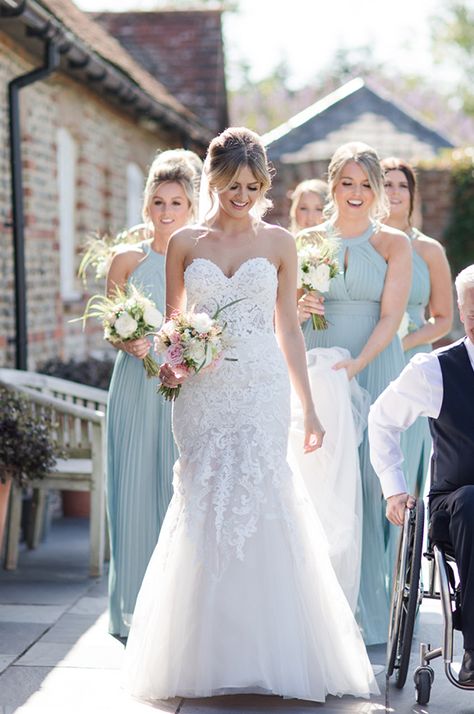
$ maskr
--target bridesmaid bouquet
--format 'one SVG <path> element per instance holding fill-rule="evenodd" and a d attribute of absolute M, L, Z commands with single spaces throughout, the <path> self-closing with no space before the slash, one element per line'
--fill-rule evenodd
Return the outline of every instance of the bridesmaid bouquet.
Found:
<path fill-rule="evenodd" d="M 418 329 L 418 326 L 411 319 L 408 312 L 405 312 L 400 323 L 397 333 L 400 340 L 401 340 L 405 337 Z"/>
<path fill-rule="evenodd" d="M 306 230 L 296 241 L 298 256 L 298 287 L 308 291 L 318 291 L 322 293 L 328 292 L 331 280 L 339 273 L 339 266 L 335 256 L 338 248 L 336 243 L 325 238 L 318 233 L 312 234 Z M 313 329 L 318 330 L 327 329 L 328 323 L 324 315 L 311 314 Z"/>
<path fill-rule="evenodd" d="M 224 359 L 228 361 L 237 361 L 223 356 L 225 349 L 230 345 L 226 335 L 226 323 L 219 322 L 217 318 L 223 310 L 240 301 L 239 299 L 217 309 L 212 317 L 203 312 L 176 312 L 162 327 L 155 337 L 154 347 L 156 352 L 164 355 L 164 361 L 171 366 L 177 376 L 197 374 L 204 368 L 217 368 Z M 158 390 L 167 400 L 175 400 L 179 394 L 182 385 L 171 387 L 162 384 Z"/>
<path fill-rule="evenodd" d="M 78 271 L 78 275 L 83 281 L 85 285 L 87 282 L 87 273 L 91 267 L 95 272 L 94 280 L 98 281 L 105 278 L 111 261 L 115 254 L 129 249 L 130 245 L 135 244 L 146 238 L 146 228 L 142 223 L 127 230 L 125 230 L 115 235 L 105 234 L 101 235 L 97 234 L 93 234 L 88 237 L 83 247 L 84 254 L 81 261 Z"/>
<path fill-rule="evenodd" d="M 129 341 L 145 337 L 156 332 L 163 322 L 163 315 L 156 307 L 153 301 L 143 295 L 134 285 L 130 285 L 126 291 L 116 288 L 115 297 L 109 297 L 102 295 L 94 295 L 89 299 L 84 313 L 80 320 L 84 322 L 91 317 L 96 317 L 101 321 L 104 331 L 104 338 L 113 344 Z M 143 365 L 148 377 L 158 376 L 159 366 L 151 355 L 147 354 L 143 360 Z"/>

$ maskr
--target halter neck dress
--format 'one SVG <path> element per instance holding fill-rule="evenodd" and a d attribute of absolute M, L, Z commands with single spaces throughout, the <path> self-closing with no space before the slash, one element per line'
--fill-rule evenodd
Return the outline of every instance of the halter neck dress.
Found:
<path fill-rule="evenodd" d="M 377 228 L 372 223 L 361 235 L 349 238 L 338 238 L 339 247 L 338 258 L 340 273 L 330 281 L 329 291 L 325 295 L 325 315 L 329 324 L 326 330 L 313 330 L 310 319 L 303 326 L 307 350 L 317 347 L 342 347 L 348 349 L 354 358 L 360 353 L 380 319 L 380 307 L 387 267 L 386 261 L 372 245 L 371 239 Z M 379 481 L 370 463 L 368 439 L 366 430 L 359 451 L 363 498 L 362 558 L 360 588 L 356 615 L 367 645 L 385 642 L 388 630 L 389 592 L 392 565 L 385 555 L 387 534 L 385 508 Z M 361 387 L 369 391 L 372 403 L 389 383 L 398 376 L 406 363 L 399 338 L 396 334 L 387 347 L 356 377 Z M 330 223 L 320 225 L 321 232 L 333 231 Z"/>
<path fill-rule="evenodd" d="M 157 541 L 162 523 L 172 495 L 172 473 L 177 454 L 171 427 L 171 404 L 157 394 L 157 380 L 146 376 L 142 361 L 120 350 L 117 355 L 109 391 L 107 422 L 108 455 L 107 500 L 111 555 L 109 574 L 109 632 L 122 637 L 127 637 L 137 595 L 148 563 Z M 143 258 L 128 280 L 153 300 L 160 311 L 164 308 L 165 298 L 164 256 L 151 248 L 149 242 L 144 242 L 138 246 L 143 252 Z"/>

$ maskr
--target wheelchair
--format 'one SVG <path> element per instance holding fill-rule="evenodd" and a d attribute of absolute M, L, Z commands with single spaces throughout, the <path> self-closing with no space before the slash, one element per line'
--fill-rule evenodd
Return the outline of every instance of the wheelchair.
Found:
<path fill-rule="evenodd" d="M 414 627 L 417 611 L 424 597 L 440 599 L 444 625 L 442 645 L 436 648 L 424 643 L 420 643 L 420 662 L 414 673 L 414 679 L 417 703 L 423 705 L 429 702 L 434 675 L 430 662 L 437 657 L 443 657 L 445 673 L 449 681 L 455 686 L 472 692 L 473 688 L 460 683 L 452 670 L 453 652 L 453 629 L 461 629 L 460 595 L 459 582 L 455 572 L 455 560 L 449 537 L 449 513 L 440 510 L 433 514 L 429 526 L 427 551 L 423 554 L 423 542 L 425 511 L 422 499 L 418 499 L 413 509 L 406 509 L 403 528 L 400 535 L 397 560 L 395 568 L 390 611 L 386 671 L 387 678 L 394 676 L 396 688 L 404 688 L 408 672 Z M 421 577 L 422 554 L 430 563 L 429 588 L 424 592 Z M 439 592 L 436 592 L 436 580 L 439 584 Z"/>

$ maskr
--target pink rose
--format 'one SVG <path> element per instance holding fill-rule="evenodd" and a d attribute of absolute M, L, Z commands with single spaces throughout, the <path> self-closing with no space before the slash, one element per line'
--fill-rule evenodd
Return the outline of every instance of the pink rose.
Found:
<path fill-rule="evenodd" d="M 174 367 L 173 370 L 174 373 L 177 378 L 186 377 L 192 373 L 190 369 L 183 364 Z"/>
<path fill-rule="evenodd" d="M 173 344 L 168 347 L 165 353 L 165 361 L 171 365 L 176 366 L 181 364 L 183 356 L 183 351 L 182 347 L 178 344 Z"/>
<path fill-rule="evenodd" d="M 180 334 L 176 331 L 174 332 L 172 332 L 169 336 L 170 341 L 172 344 L 176 344 L 180 342 Z"/>

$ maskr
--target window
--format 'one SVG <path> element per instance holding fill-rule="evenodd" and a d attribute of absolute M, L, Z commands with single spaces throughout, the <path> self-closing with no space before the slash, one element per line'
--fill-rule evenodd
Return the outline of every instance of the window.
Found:
<path fill-rule="evenodd" d="M 138 165 L 130 162 L 127 166 L 127 212 L 126 216 L 127 224 L 127 229 L 142 222 L 142 211 L 144 184 L 144 174 Z"/>
<path fill-rule="evenodd" d="M 75 218 L 76 196 L 76 175 L 77 153 L 76 143 L 68 131 L 61 127 L 57 132 L 57 168 L 59 211 L 60 274 L 61 297 L 65 300 L 76 300 L 80 295 L 76 288 L 75 275 Z"/>

